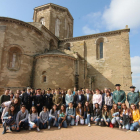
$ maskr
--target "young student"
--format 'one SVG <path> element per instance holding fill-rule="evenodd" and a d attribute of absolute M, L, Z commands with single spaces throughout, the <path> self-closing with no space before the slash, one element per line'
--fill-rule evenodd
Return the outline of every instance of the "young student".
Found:
<path fill-rule="evenodd" d="M 18 100 L 18 105 L 20 106 L 21 105 L 21 101 L 20 94 L 19 93 L 15 93 L 14 99 L 17 98 Z"/>
<path fill-rule="evenodd" d="M 32 106 L 31 109 L 30 113 L 28 117 L 29 126 L 29 130 L 31 130 L 31 128 L 37 128 L 37 131 L 40 131 L 39 126 L 39 119 L 37 110 L 35 106 Z"/>
<path fill-rule="evenodd" d="M 25 106 L 26 105 L 22 105 L 21 108 L 21 109 L 18 113 L 16 118 L 17 132 L 19 132 L 21 127 L 24 127 L 22 128 L 27 129 L 28 125 L 28 111 Z"/>
<path fill-rule="evenodd" d="M 40 129 L 46 129 L 47 127 L 47 122 L 49 119 L 49 112 L 47 108 L 45 107 L 47 106 L 43 106 L 43 110 L 41 111 L 39 116 L 40 118 Z"/>
<path fill-rule="evenodd" d="M 60 129 L 62 125 L 64 128 L 67 128 L 66 116 L 66 112 L 65 105 L 61 105 L 61 107 L 59 111 L 58 112 L 58 126 L 59 124 L 58 129 Z"/>
<path fill-rule="evenodd" d="M 111 121 L 111 114 L 108 108 L 107 109 L 107 105 L 104 105 L 102 111 L 101 125 L 105 125 L 104 124 L 108 126 L 109 126 L 109 124 Z"/>
<path fill-rule="evenodd" d="M 99 108 L 99 104 L 97 102 L 95 105 L 95 109 L 93 111 L 93 115 L 91 115 L 91 121 L 94 121 L 95 123 L 95 125 L 101 125 L 100 121 L 101 119 L 101 109 Z"/>
<path fill-rule="evenodd" d="M 125 129 L 129 130 L 130 128 L 130 114 L 129 116 L 130 112 L 128 108 L 127 110 L 127 107 L 125 103 L 122 103 L 121 107 L 120 116 L 120 124 L 121 124 L 119 127 L 121 130 L 121 125 L 122 125 L 124 126 L 122 128 Z"/>
<path fill-rule="evenodd" d="M 57 118 L 58 120 L 58 115 L 57 106 L 55 105 L 52 106 L 54 107 L 50 110 L 49 117 L 49 123 L 48 128 L 49 130 L 52 123 L 54 127 L 55 126 L 58 127 Z"/>
<path fill-rule="evenodd" d="M 106 95 L 104 97 L 105 105 L 107 105 L 109 110 L 111 110 L 113 105 L 113 97 L 112 97 L 110 92 L 109 91 L 108 89 L 106 92 Z"/>
<path fill-rule="evenodd" d="M 91 126 L 90 121 L 91 114 L 93 113 L 92 108 L 89 104 L 90 103 L 86 101 L 85 103 L 84 110 L 84 114 L 85 124 L 86 124 L 90 127 Z"/>
<path fill-rule="evenodd" d="M 15 111 L 14 113 L 15 109 L 14 105 L 11 105 L 9 111 L 4 114 L 3 118 L 4 122 L 3 120 L 3 125 L 4 131 L 1 133 L 4 134 L 6 133 L 6 126 L 9 126 L 10 127 L 10 131 L 15 130 L 16 126 L 16 122 L 15 124 L 16 120 L 16 115 Z"/>
<path fill-rule="evenodd" d="M 120 123 L 119 110 L 117 104 L 113 104 L 113 108 L 111 110 L 112 119 L 111 122 L 113 125 L 117 125 L 118 124 L 120 128 Z"/>
<path fill-rule="evenodd" d="M 78 105 L 76 109 L 76 125 L 78 125 L 79 120 L 81 125 L 82 124 L 83 126 L 84 122 L 84 118 L 83 120 L 84 116 L 84 110 L 81 103 L 78 103 Z"/>
<path fill-rule="evenodd" d="M 69 124 L 69 126 L 72 125 L 73 126 L 75 122 L 75 108 L 74 108 L 72 103 L 69 103 L 69 107 L 67 107 L 66 112 L 67 116 L 67 120 Z"/>
<path fill-rule="evenodd" d="M 131 115 L 132 120 L 130 125 L 130 129 L 131 131 L 135 131 L 135 130 L 139 131 L 138 127 L 139 129 L 139 126 L 140 114 L 138 109 L 137 109 L 136 105 L 132 103 L 131 106 L 131 111 L 132 117 Z"/>

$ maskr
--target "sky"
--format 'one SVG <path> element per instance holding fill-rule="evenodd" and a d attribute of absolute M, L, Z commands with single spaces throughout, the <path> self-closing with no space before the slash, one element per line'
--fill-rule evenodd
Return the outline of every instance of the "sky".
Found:
<path fill-rule="evenodd" d="M 129 33 L 130 42 L 130 49 L 131 63 L 132 79 L 133 85 L 137 86 L 136 90 L 140 89 L 140 41 L 139 43 L 140 37 L 140 0 L 0 0 L 0 16 L 13 18 L 21 20 L 27 22 L 32 22 L 33 20 L 33 14 L 34 8 L 48 3 L 52 3 L 68 8 L 74 19 L 74 37 L 79 36 L 104 32 L 115 30 L 124 29 L 127 24 L 130 29 L 130 35 Z"/>

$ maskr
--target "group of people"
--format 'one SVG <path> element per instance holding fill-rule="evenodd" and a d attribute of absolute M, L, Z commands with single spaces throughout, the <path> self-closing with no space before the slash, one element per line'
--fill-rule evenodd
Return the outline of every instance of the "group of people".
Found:
<path fill-rule="evenodd" d="M 80 124 L 83 125 L 91 126 L 91 122 L 95 123 L 95 125 L 114 127 L 118 127 L 121 129 L 126 129 L 134 131 L 136 130 L 139 131 L 140 114 L 139 109 L 139 93 L 135 92 L 135 87 L 133 86 L 130 87 L 130 92 L 126 95 L 124 91 L 120 89 L 121 84 L 116 84 L 116 89 L 112 94 L 111 89 L 105 88 L 103 92 L 98 89 L 94 91 L 90 91 L 89 89 L 76 90 L 75 86 L 73 92 L 70 88 L 66 91 L 59 89 L 52 90 L 48 87 L 47 90 L 40 91 L 42 90 L 39 88 L 35 90 L 35 91 L 29 87 L 27 87 L 27 92 L 24 88 L 23 91 L 17 90 L 15 94 L 9 89 L 5 90 L 5 94 L 1 95 L 0 100 L 1 123 L 2 123 L 4 130 L 2 134 L 5 134 L 7 130 L 12 131 L 16 130 L 18 133 L 21 129 L 21 128 L 30 130 L 36 128 L 38 132 L 39 130 L 54 127 L 58 127 L 59 130 L 62 127 L 67 128 L 68 126 L 72 126 Z M 125 103 L 127 99 L 129 105 L 128 109 Z"/>

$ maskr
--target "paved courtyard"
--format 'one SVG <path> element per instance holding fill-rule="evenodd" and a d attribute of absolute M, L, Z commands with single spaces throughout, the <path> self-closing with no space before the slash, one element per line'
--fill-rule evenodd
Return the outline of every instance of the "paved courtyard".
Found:
<path fill-rule="evenodd" d="M 60 130 L 59 130 L 56 128 L 52 128 L 49 130 L 41 130 L 40 132 L 36 132 L 36 130 L 28 131 L 26 131 L 24 130 L 18 133 L 14 132 L 9 132 L 4 135 L 0 135 L 0 140 L 140 140 L 140 133 L 138 132 L 133 132 L 124 130 L 120 130 L 116 128 L 112 128 L 96 126 L 92 124 L 92 126 L 91 127 L 85 126 L 80 126 L 82 125 L 76 126 L 71 126 L 67 128 L 63 128 Z M 0 129 L 0 133 L 2 133 L 3 129 L 1 127 Z"/>

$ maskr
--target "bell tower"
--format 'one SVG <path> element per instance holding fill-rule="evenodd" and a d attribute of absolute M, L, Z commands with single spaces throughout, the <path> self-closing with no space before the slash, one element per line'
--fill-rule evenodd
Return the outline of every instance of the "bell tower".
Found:
<path fill-rule="evenodd" d="M 60 39 L 68 38 L 73 37 L 73 18 L 68 9 L 64 7 L 50 3 L 49 4 L 43 5 L 35 8 L 34 11 L 33 21 L 36 22 L 40 22 L 42 24 L 48 29 L 56 36 Z"/>

